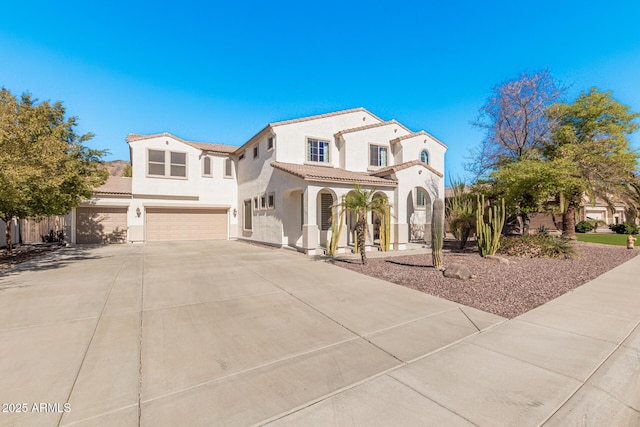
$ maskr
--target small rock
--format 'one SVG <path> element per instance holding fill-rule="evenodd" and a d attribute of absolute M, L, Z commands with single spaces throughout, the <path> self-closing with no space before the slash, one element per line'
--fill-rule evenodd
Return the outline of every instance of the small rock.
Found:
<path fill-rule="evenodd" d="M 510 263 L 508 259 L 498 256 L 492 255 L 488 255 L 484 258 L 487 259 L 496 261 L 499 263 L 507 265 Z"/>
<path fill-rule="evenodd" d="M 443 273 L 445 277 L 454 278 L 463 280 L 467 280 L 472 278 L 473 276 L 467 266 L 461 264 L 457 264 L 453 263 L 453 264 L 448 265 L 445 269 Z"/>

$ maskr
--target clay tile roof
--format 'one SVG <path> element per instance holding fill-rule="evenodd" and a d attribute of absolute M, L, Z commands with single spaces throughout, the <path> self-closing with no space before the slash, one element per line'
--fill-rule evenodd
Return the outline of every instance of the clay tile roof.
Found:
<path fill-rule="evenodd" d="M 238 148 L 237 146 L 232 146 L 221 144 L 217 144 L 191 141 L 185 140 L 167 132 L 159 133 L 147 135 L 137 134 L 132 133 L 127 136 L 126 141 L 130 142 L 166 136 L 201 150 L 209 152 L 227 154 L 235 152 Z"/>
<path fill-rule="evenodd" d="M 132 191 L 132 177 L 109 177 L 105 183 L 101 186 L 95 189 L 94 190 L 94 194 L 101 195 L 131 195 Z"/>
<path fill-rule="evenodd" d="M 396 187 L 397 181 L 391 179 L 373 176 L 365 172 L 360 172 L 348 171 L 343 169 L 323 166 L 307 165 L 296 164 L 277 162 L 272 162 L 270 166 L 301 178 L 307 181 L 314 181 L 338 183 L 353 183 L 374 186 L 389 186 Z"/>
<path fill-rule="evenodd" d="M 232 146 L 220 144 L 206 143 L 202 142 L 182 141 L 186 144 L 198 149 L 209 152 L 218 153 L 228 154 L 232 153 L 236 151 L 238 147 L 236 146 Z"/>
<path fill-rule="evenodd" d="M 414 166 L 419 165 L 424 167 L 442 179 L 443 174 L 432 167 L 424 163 L 419 160 L 414 160 L 412 161 L 406 162 L 399 164 L 386 167 L 375 171 L 370 174 L 376 176 L 387 176 L 398 171 Z"/>
<path fill-rule="evenodd" d="M 441 145 L 446 149 L 448 148 L 446 145 L 432 135 L 427 132 L 423 130 L 422 130 L 418 132 L 409 133 L 411 134 L 401 136 L 392 140 L 391 139 L 391 143 L 396 143 L 401 141 L 407 139 L 423 135 L 428 137 L 432 139 L 437 143 Z"/>
<path fill-rule="evenodd" d="M 361 112 L 365 112 L 372 116 L 378 120 L 382 121 L 381 119 L 362 107 L 355 108 L 349 109 L 328 113 L 294 119 L 276 122 L 270 123 L 270 126 L 276 126 L 285 125 L 307 121 L 329 117 L 361 111 Z"/>
<path fill-rule="evenodd" d="M 400 123 L 395 120 L 392 120 L 384 122 L 371 124 L 353 128 L 347 129 L 338 132 L 333 136 L 338 137 L 344 134 L 348 133 L 361 131 L 373 128 L 391 125 L 394 124 L 398 125 L 402 128 L 408 132 L 412 132 Z"/>

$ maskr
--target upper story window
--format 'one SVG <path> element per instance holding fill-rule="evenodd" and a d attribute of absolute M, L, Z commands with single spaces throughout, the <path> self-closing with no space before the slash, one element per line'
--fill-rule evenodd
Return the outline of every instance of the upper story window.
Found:
<path fill-rule="evenodd" d="M 186 164 L 187 160 L 187 155 L 184 153 L 150 149 L 148 152 L 148 175 L 153 176 L 161 176 L 182 178 L 186 178 L 187 174 Z"/>
<path fill-rule="evenodd" d="M 275 206 L 275 194 L 273 193 L 269 193 L 267 196 L 267 206 L 269 209 L 273 209 Z"/>
<path fill-rule="evenodd" d="M 227 178 L 232 178 L 233 176 L 233 162 L 231 158 L 227 158 L 226 160 L 225 158 L 224 169 L 224 177 Z"/>
<path fill-rule="evenodd" d="M 429 164 L 429 154 L 427 150 L 422 150 L 420 156 L 420 161 L 426 164 Z"/>
<path fill-rule="evenodd" d="M 170 152 L 170 176 L 175 177 L 186 177 L 186 153 Z"/>
<path fill-rule="evenodd" d="M 204 157 L 203 158 L 203 176 L 209 177 L 213 176 L 212 175 L 211 157 L 206 156 Z"/>
<path fill-rule="evenodd" d="M 273 150 L 274 146 L 274 137 L 269 137 L 267 143 L 267 149 L 269 150 Z"/>
<path fill-rule="evenodd" d="M 329 161 L 329 142 L 315 139 L 307 139 L 307 161 L 315 162 L 328 163 Z"/>
<path fill-rule="evenodd" d="M 239 160 L 243 160 L 245 157 L 245 152 L 243 152 L 239 154 Z"/>
<path fill-rule="evenodd" d="M 253 157 L 254 159 L 258 158 L 259 154 L 259 146 L 257 143 L 253 148 Z"/>
<path fill-rule="evenodd" d="M 375 145 L 370 145 L 370 160 L 369 165 L 377 167 L 380 166 L 387 166 L 387 154 L 388 150 L 387 147 Z"/>

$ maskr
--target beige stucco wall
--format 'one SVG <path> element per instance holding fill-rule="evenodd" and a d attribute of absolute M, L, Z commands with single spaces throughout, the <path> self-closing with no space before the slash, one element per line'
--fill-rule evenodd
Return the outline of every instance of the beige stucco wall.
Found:
<path fill-rule="evenodd" d="M 350 113 L 342 114 L 318 119 L 283 125 L 274 126 L 277 147 L 275 161 L 301 164 L 306 162 L 307 150 L 306 138 L 313 138 L 330 141 L 330 160 L 329 164 L 335 167 L 340 167 L 340 158 L 339 147 L 334 136 L 338 131 L 373 124 L 381 121 L 363 110 Z"/>
<path fill-rule="evenodd" d="M 132 194 L 131 207 L 128 212 L 129 230 L 130 241 L 142 241 L 145 219 L 145 207 L 153 206 L 200 207 L 219 207 L 229 209 L 229 238 L 237 237 L 239 215 L 233 216 L 234 209 L 239 213 L 236 159 L 234 159 L 233 175 L 230 179 L 224 176 L 224 163 L 227 156 L 222 154 L 204 153 L 200 150 L 175 139 L 167 135 L 130 142 L 132 162 Z M 184 152 L 187 156 L 187 179 L 176 178 L 147 176 L 147 153 L 149 149 L 179 152 Z M 211 160 L 212 176 L 203 176 L 203 156 L 208 156 Z M 140 209 L 141 215 L 137 216 L 136 209 Z"/>
<path fill-rule="evenodd" d="M 378 169 L 370 166 L 370 145 L 375 145 L 387 147 L 387 166 L 391 166 L 398 163 L 395 158 L 390 141 L 401 136 L 407 135 L 409 132 L 401 126 L 395 123 L 385 125 L 344 134 L 342 137 L 343 142 L 341 145 L 344 152 L 344 163 L 342 167 L 348 170 L 364 172 Z"/>

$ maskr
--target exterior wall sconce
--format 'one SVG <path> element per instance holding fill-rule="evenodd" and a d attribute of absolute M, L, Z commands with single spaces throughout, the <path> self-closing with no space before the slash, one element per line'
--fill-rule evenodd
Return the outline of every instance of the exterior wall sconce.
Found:
<path fill-rule="evenodd" d="M 137 217 L 140 217 L 141 215 L 141 211 L 139 207 L 136 208 L 136 213 Z"/>
<path fill-rule="evenodd" d="M 233 216 L 236 217 L 237 215 L 237 210 L 235 207 L 233 210 Z"/>

